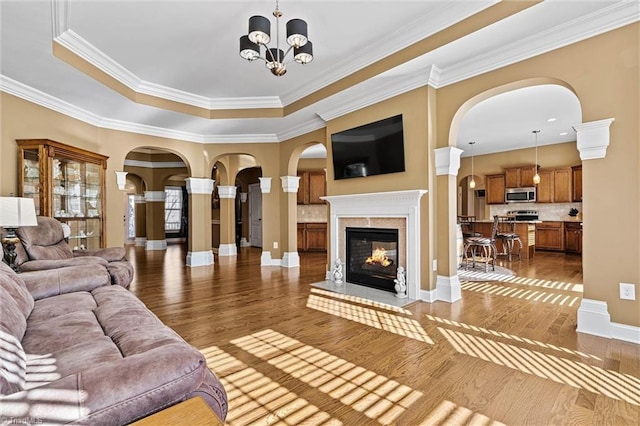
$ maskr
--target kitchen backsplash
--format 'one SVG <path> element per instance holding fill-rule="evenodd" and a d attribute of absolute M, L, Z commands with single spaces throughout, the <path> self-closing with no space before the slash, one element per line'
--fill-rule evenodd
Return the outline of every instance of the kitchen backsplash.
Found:
<path fill-rule="evenodd" d="M 505 205 L 490 205 L 490 216 L 507 214 L 507 212 L 517 210 L 534 210 L 539 212 L 539 220 L 548 221 L 566 221 L 582 219 L 582 202 L 576 202 L 572 203 L 512 203 Z M 571 208 L 577 209 L 578 213 L 577 217 L 572 217 L 568 214 Z"/>
<path fill-rule="evenodd" d="M 323 223 L 327 222 L 328 208 L 326 204 L 316 204 L 312 205 L 297 205 L 297 223 Z"/>

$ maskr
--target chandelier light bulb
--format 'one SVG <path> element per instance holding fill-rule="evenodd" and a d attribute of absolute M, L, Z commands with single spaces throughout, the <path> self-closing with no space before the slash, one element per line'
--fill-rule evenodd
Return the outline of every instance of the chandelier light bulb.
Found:
<path fill-rule="evenodd" d="M 540 182 L 540 177 L 538 173 L 536 171 L 536 173 L 533 177 L 533 183 L 535 184 L 539 184 Z"/>
<path fill-rule="evenodd" d="M 540 177 L 538 173 L 538 133 L 540 133 L 540 130 L 533 130 L 532 132 L 535 136 L 535 161 L 534 165 L 536 172 L 533 178 L 533 183 L 537 185 L 538 184 L 540 183 Z"/>
<path fill-rule="evenodd" d="M 472 190 L 473 189 L 476 187 L 476 183 L 473 177 L 472 177 L 471 181 L 469 182 L 469 186 Z"/>
<path fill-rule="evenodd" d="M 476 183 L 474 177 L 474 153 L 473 148 L 475 144 L 475 141 L 469 142 L 470 146 L 471 144 L 471 181 L 469 182 L 469 186 L 472 190 L 476 187 Z"/>

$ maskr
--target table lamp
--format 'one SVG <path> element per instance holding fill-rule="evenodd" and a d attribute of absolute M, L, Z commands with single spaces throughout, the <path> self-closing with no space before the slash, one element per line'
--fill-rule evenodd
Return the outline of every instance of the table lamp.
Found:
<path fill-rule="evenodd" d="M 24 226 L 37 226 L 37 221 L 35 209 L 34 200 L 30 198 L 8 197 L 0 197 L 0 226 L 4 228 L 6 232 L 1 241 L 5 249 L 4 260 L 13 270 L 17 272 L 18 268 L 15 264 L 16 255 L 15 250 L 15 245 L 19 242 L 19 238 L 17 237 L 15 232 L 17 228 Z"/>

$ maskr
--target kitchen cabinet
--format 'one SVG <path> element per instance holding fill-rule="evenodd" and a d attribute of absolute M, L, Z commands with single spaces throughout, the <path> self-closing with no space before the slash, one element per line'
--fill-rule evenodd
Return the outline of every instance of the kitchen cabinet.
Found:
<path fill-rule="evenodd" d="M 553 199 L 555 203 L 570 202 L 572 201 L 572 170 L 569 166 L 565 168 L 559 168 L 554 170 L 554 195 Z"/>
<path fill-rule="evenodd" d="M 326 223 L 297 223 L 297 237 L 298 251 L 327 251 L 327 227 Z"/>
<path fill-rule="evenodd" d="M 514 168 L 509 168 L 505 169 L 505 187 L 508 188 L 531 187 L 534 186 L 533 180 L 536 170 L 536 166 L 526 166 Z"/>
<path fill-rule="evenodd" d="M 540 178 L 540 182 L 537 186 L 537 203 L 553 203 L 554 183 L 554 175 L 553 170 L 539 170 L 538 173 Z"/>
<path fill-rule="evenodd" d="M 572 167 L 572 183 L 573 187 L 572 196 L 572 201 L 577 202 L 582 202 L 582 165 Z"/>
<path fill-rule="evenodd" d="M 31 139 L 27 140 L 17 140 L 19 157 L 19 196 L 33 198 L 38 215 L 53 217 L 59 221 L 68 224 L 72 232 L 68 239 L 71 247 L 92 249 L 106 247 L 105 228 L 105 172 L 108 157 L 47 139 Z"/>
<path fill-rule="evenodd" d="M 300 177 L 298 193 L 297 194 L 297 204 L 323 204 L 326 202 L 319 198 L 326 195 L 326 179 L 324 171 L 306 171 L 304 172 L 299 172 L 298 175 Z"/>
<path fill-rule="evenodd" d="M 495 175 L 489 175 L 485 176 L 486 198 L 486 204 L 505 204 L 505 174 L 497 174 Z"/>
<path fill-rule="evenodd" d="M 582 254 L 582 224 L 579 222 L 565 222 L 564 226 L 565 244 L 565 252 L 569 253 Z"/>
<path fill-rule="evenodd" d="M 536 231 L 535 240 L 536 250 L 540 249 L 541 250 L 564 251 L 565 244 L 564 243 L 564 222 L 549 221 L 545 221 L 536 225 Z"/>

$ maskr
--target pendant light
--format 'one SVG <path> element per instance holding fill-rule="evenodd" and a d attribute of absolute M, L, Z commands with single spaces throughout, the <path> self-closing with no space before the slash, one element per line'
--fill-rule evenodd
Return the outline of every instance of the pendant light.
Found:
<path fill-rule="evenodd" d="M 540 133 L 540 130 L 535 130 L 531 132 L 534 133 L 535 137 L 535 161 L 534 165 L 535 169 L 535 174 L 533 177 L 533 183 L 537 185 L 538 184 L 540 183 L 540 177 L 538 173 L 538 133 Z"/>
<path fill-rule="evenodd" d="M 471 145 L 471 172 L 471 181 L 469 182 L 469 186 L 472 190 L 476 187 L 476 183 L 474 179 L 474 156 L 473 147 L 475 143 L 475 141 L 469 142 L 470 146 Z"/>

